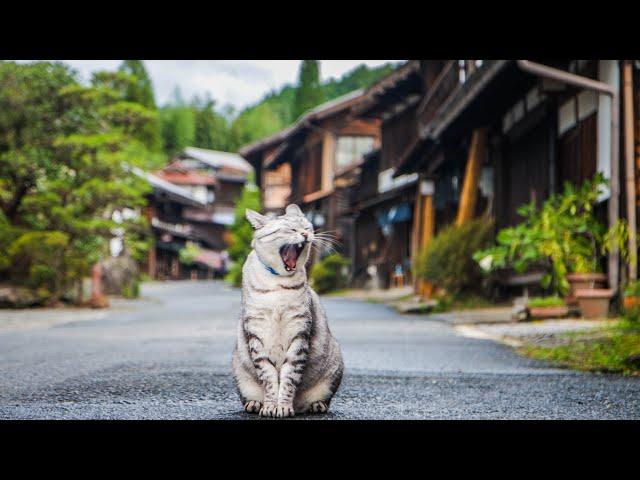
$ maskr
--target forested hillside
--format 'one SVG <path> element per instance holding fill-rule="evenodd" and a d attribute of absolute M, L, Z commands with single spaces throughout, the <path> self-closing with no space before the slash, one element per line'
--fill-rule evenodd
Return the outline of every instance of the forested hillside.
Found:
<path fill-rule="evenodd" d="M 296 98 L 300 85 L 286 85 L 281 88 L 268 94 L 259 102 L 239 112 L 235 112 L 228 108 L 221 108 L 211 99 L 195 98 L 188 102 L 181 98 L 178 89 L 171 103 L 160 109 L 161 130 L 166 153 L 171 155 L 188 145 L 226 151 L 236 151 L 242 146 L 281 130 L 296 120 Z M 361 65 L 337 79 L 332 79 L 320 84 L 319 92 L 314 92 L 310 103 L 303 104 L 311 108 L 318 104 L 338 97 L 359 88 L 365 88 L 389 73 L 396 67 L 393 63 L 373 68 Z"/>

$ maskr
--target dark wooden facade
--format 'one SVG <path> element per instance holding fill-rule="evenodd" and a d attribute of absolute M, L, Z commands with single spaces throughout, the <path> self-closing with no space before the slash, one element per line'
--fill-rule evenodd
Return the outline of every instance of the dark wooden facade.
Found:
<path fill-rule="evenodd" d="M 227 270 L 227 257 L 226 253 L 228 228 L 233 222 L 235 205 L 241 194 L 251 168 L 241 157 L 232 154 L 188 147 L 167 166 L 150 177 L 154 186 L 154 193 L 150 198 L 147 214 L 152 225 L 156 241 L 155 251 L 147 269 L 150 276 L 160 279 L 209 278 L 222 276 Z M 191 266 L 179 263 L 179 251 L 190 245 L 197 246 L 200 252 Z"/>
<path fill-rule="evenodd" d="M 350 109 L 362 99 L 362 92 L 357 91 L 317 107 L 306 114 L 285 133 L 275 153 L 263 167 L 263 171 L 276 171 L 286 165 L 290 167 L 290 193 L 285 202 L 298 204 L 317 230 L 331 232 L 336 238 L 338 252 L 346 256 L 351 256 L 354 249 L 354 208 L 353 199 L 357 186 L 357 169 L 363 154 L 379 145 L 379 120 L 353 118 Z M 330 253 L 328 248 L 319 255 Z M 316 255 L 311 261 L 318 260 Z"/>

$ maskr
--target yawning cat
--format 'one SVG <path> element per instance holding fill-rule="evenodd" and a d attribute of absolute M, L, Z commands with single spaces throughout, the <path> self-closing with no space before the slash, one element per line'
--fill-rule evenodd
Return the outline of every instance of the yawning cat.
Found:
<path fill-rule="evenodd" d="M 308 286 L 305 265 L 315 237 L 312 225 L 304 216 L 298 206 L 292 204 L 287 207 L 284 215 L 270 218 L 248 209 L 245 215 L 255 229 L 252 249 L 243 266 L 242 295 L 242 308 L 232 366 L 236 383 L 245 411 L 271 417 L 288 417 L 298 413 L 323 413 L 327 411 L 331 400 L 340 385 L 344 367 L 339 346 L 329 329 L 325 313 L 315 292 Z"/>

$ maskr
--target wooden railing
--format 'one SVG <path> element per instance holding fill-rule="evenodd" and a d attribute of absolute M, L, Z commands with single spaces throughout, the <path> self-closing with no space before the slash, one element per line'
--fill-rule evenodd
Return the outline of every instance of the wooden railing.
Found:
<path fill-rule="evenodd" d="M 435 116 L 440 107 L 448 97 L 455 89 L 459 84 L 459 75 L 458 60 L 450 60 L 444 67 L 429 90 L 422 103 L 419 108 L 419 118 L 422 125 L 428 124 Z"/>
<path fill-rule="evenodd" d="M 485 60 L 481 66 L 473 69 L 467 69 L 464 82 L 460 82 L 460 70 L 458 60 L 450 60 L 444 67 L 429 90 L 421 104 L 418 111 L 419 119 L 421 125 L 425 126 L 432 121 L 442 106 L 452 93 L 463 83 L 467 83 L 475 81 L 479 73 L 484 70 L 492 62 Z"/>

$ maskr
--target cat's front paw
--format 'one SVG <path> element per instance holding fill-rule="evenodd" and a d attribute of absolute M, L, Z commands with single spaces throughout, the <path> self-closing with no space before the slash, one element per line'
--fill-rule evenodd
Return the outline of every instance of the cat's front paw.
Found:
<path fill-rule="evenodd" d="M 328 405 L 323 401 L 317 401 L 312 403 L 309 407 L 307 411 L 309 413 L 326 413 L 328 410 Z"/>
<path fill-rule="evenodd" d="M 252 400 L 250 401 L 249 401 L 244 404 L 244 408 L 245 412 L 250 413 L 256 413 L 260 412 L 262 404 L 260 401 Z"/>
<path fill-rule="evenodd" d="M 295 414 L 294 410 L 292 405 L 278 405 L 276 411 L 276 417 L 280 418 L 293 417 Z"/>
<path fill-rule="evenodd" d="M 276 413 L 276 408 L 277 410 L 276 404 L 272 403 L 265 403 L 260 410 L 259 415 L 263 417 L 275 417 Z"/>

